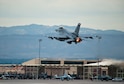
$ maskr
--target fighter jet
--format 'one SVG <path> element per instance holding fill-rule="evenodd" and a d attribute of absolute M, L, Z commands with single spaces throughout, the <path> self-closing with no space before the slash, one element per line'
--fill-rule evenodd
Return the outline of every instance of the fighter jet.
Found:
<path fill-rule="evenodd" d="M 78 23 L 78 24 L 74 32 L 69 32 L 65 29 L 63 27 L 59 27 L 61 28 L 54 30 L 57 32 L 61 35 L 63 36 L 59 37 L 53 37 L 49 36 L 48 38 L 53 39 L 51 40 L 55 39 L 59 41 L 65 41 L 69 44 L 71 44 L 73 42 L 76 44 L 81 42 L 83 39 L 79 36 L 79 32 L 81 24 L 82 23 Z M 87 37 L 82 37 L 84 38 L 88 38 L 93 39 L 93 37 L 89 36 Z"/>

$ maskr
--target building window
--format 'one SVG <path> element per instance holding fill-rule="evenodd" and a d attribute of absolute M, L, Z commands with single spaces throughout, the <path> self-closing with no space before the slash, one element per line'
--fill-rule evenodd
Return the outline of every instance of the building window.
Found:
<path fill-rule="evenodd" d="M 95 63 L 97 62 L 87 62 L 87 64 Z"/>
<path fill-rule="evenodd" d="M 106 71 L 102 71 L 102 75 L 106 75 Z"/>
<path fill-rule="evenodd" d="M 83 62 L 81 61 L 64 61 L 64 64 L 82 64 L 83 66 Z"/>
<path fill-rule="evenodd" d="M 60 61 L 41 61 L 41 64 L 60 64 Z"/>
<path fill-rule="evenodd" d="M 85 72 L 88 72 L 88 69 L 85 69 Z"/>

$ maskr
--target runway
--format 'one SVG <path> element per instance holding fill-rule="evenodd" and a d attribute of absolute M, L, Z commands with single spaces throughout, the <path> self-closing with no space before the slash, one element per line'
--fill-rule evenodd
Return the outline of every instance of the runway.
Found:
<path fill-rule="evenodd" d="M 57 80 L 0 80 L 0 84 L 124 84 L 124 82 L 119 82 L 105 81 L 100 81 L 94 80 L 96 81 L 86 80 L 72 80 L 68 81 L 64 80 L 65 81 Z"/>

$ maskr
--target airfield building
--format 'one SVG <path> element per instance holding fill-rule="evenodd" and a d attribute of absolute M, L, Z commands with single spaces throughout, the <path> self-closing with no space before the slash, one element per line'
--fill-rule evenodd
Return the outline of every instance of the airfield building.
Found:
<path fill-rule="evenodd" d="M 114 78 L 115 77 L 119 77 L 124 78 L 124 62 L 118 62 L 110 60 L 99 60 L 99 63 L 98 60 L 85 60 L 79 59 L 81 60 L 76 59 L 78 60 L 66 59 L 41 59 L 35 58 L 37 59 L 33 59 L 25 62 L 21 64 L 0 64 L 0 74 L 23 74 L 27 76 L 37 78 L 39 74 L 48 73 L 46 74 L 52 76 L 56 75 L 60 76 L 66 73 L 67 74 L 75 75 L 80 79 L 88 79 L 95 76 L 100 75 L 108 75 Z"/>
<path fill-rule="evenodd" d="M 36 75 L 37 77 L 37 74 L 47 73 L 47 74 L 52 76 L 56 75 L 60 75 L 58 76 L 65 74 L 65 73 L 68 74 L 72 74 L 76 75 L 81 79 L 88 79 L 92 76 L 96 76 L 98 73 L 98 66 L 93 67 L 91 66 L 86 65 L 86 64 L 90 64 L 98 62 L 98 60 L 75 60 L 59 59 L 61 60 L 57 59 L 56 60 L 54 59 L 34 59 L 30 60 L 21 64 L 24 66 L 25 66 L 25 74 Z M 102 75 L 104 74 L 107 75 L 108 73 L 108 67 L 106 66 L 103 66 L 99 67 L 99 74 L 103 74 Z"/>

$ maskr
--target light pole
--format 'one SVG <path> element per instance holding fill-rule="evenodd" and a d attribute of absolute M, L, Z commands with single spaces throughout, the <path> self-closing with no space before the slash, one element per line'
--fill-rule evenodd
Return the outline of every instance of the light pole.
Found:
<path fill-rule="evenodd" d="M 39 65 L 40 63 L 40 49 L 41 51 L 40 43 L 42 40 L 43 39 L 39 39 Z"/>
<path fill-rule="evenodd" d="M 100 56 L 100 40 L 102 37 L 101 36 L 96 36 L 98 40 L 98 55 L 97 55 L 97 59 L 98 59 L 98 67 L 97 67 L 97 77 L 99 76 L 99 60 L 100 58 L 99 57 Z M 97 78 L 97 79 L 99 79 Z M 101 75 L 101 74 L 100 74 Z"/>
<path fill-rule="evenodd" d="M 39 60 L 38 64 L 39 66 L 37 66 L 37 80 L 38 78 L 39 70 L 40 66 L 40 49 L 41 51 L 40 43 L 42 40 L 43 39 L 39 39 L 39 58 L 38 62 Z M 38 67 L 39 67 L 39 68 L 38 69 Z"/>

